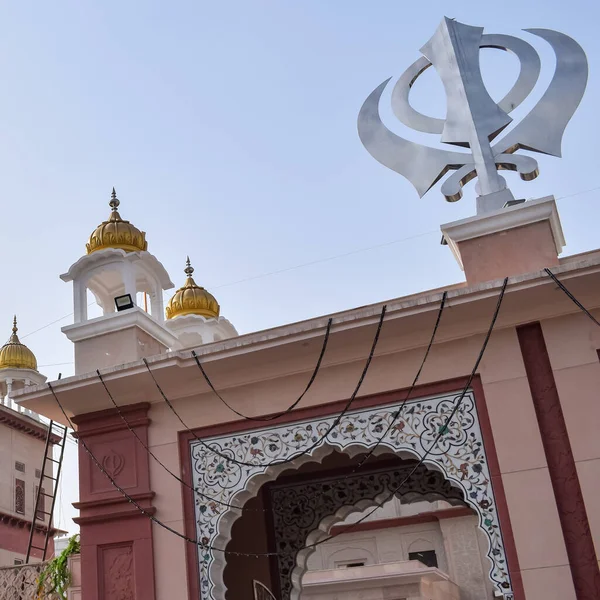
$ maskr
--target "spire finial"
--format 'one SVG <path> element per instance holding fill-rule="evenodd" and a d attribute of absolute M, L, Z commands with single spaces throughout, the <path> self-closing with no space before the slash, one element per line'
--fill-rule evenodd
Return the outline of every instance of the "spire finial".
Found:
<path fill-rule="evenodd" d="M 114 186 L 112 189 L 111 199 L 109 203 L 109 205 L 114 213 L 115 212 L 116 212 L 120 203 L 116 195 L 116 192 Z"/>
<path fill-rule="evenodd" d="M 194 269 L 191 265 L 190 261 L 189 256 L 187 256 L 186 263 L 186 267 L 184 271 L 188 277 L 189 278 L 191 278 L 194 271 Z"/>
<path fill-rule="evenodd" d="M 12 332 L 14 333 L 12 334 L 16 334 L 18 330 L 17 323 L 17 317 L 18 316 L 14 315 Z"/>

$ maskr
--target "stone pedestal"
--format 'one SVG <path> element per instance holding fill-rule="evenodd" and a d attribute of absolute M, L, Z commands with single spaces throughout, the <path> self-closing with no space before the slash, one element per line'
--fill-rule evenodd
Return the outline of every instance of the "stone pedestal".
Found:
<path fill-rule="evenodd" d="M 465 271 L 467 281 L 470 285 L 511 276 L 538 271 L 544 268 L 559 265 L 558 256 L 562 250 L 565 242 L 554 196 L 549 196 L 485 214 L 442 225 L 441 230 L 447 243 L 461 268 Z"/>
<path fill-rule="evenodd" d="M 135 361 L 139 359 L 164 353 L 178 344 L 177 338 L 138 306 L 122 312 L 112 313 L 87 321 L 63 327 L 62 331 L 74 345 L 76 375 Z"/>

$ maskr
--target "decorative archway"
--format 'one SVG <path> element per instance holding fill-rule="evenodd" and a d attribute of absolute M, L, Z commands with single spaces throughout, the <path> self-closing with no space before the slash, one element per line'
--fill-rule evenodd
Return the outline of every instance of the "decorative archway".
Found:
<path fill-rule="evenodd" d="M 469 390 L 448 426 L 446 422 L 461 396 L 457 393 L 415 400 L 407 403 L 400 416 L 395 405 L 356 410 L 346 414 L 327 437 L 309 453 L 303 453 L 320 439 L 336 420 L 334 416 L 211 438 L 208 444 L 223 454 L 244 462 L 256 462 L 257 466 L 241 466 L 223 459 L 195 440 L 189 443 L 193 485 L 204 494 L 225 503 L 240 506 L 257 494 L 262 485 L 277 478 L 282 471 L 312 461 L 319 461 L 336 449 L 352 456 L 365 452 L 377 445 L 377 453 L 392 452 L 404 458 L 423 459 L 423 465 L 431 470 L 436 470 L 461 491 L 466 503 L 473 508 L 478 516 L 480 528 L 488 539 L 489 578 L 505 600 L 512 600 L 513 596 L 496 505 L 473 393 Z M 197 538 L 207 545 L 224 548 L 230 540 L 232 526 L 242 510 L 207 501 L 197 495 L 195 505 Z M 223 553 L 199 548 L 199 571 L 201 600 L 223 600 L 226 589 L 222 578 L 227 556 Z M 261 463 L 295 458 L 292 462 L 264 467 Z M 394 426 L 384 441 L 379 439 L 392 420 Z M 444 434 L 432 448 L 440 431 Z"/>
<path fill-rule="evenodd" d="M 306 546 L 308 539 L 313 544 L 327 538 L 331 527 L 353 513 L 376 507 L 378 503 L 392 495 L 396 496 L 406 503 L 421 501 L 445 500 L 453 505 L 465 505 L 462 491 L 445 478 L 441 472 L 426 469 L 422 464 L 411 475 L 414 465 L 410 463 L 405 466 L 374 469 L 345 476 L 318 478 L 298 483 L 274 485 L 269 489 L 272 508 L 274 546 L 280 554 L 276 559 L 279 578 L 280 600 L 298 600 L 301 590 L 301 579 L 307 569 L 308 558 L 314 551 L 314 546 Z"/>

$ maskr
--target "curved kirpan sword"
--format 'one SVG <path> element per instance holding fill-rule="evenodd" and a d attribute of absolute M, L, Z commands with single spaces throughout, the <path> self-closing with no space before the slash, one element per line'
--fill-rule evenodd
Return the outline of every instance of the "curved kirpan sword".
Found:
<path fill-rule="evenodd" d="M 491 142 L 512 120 L 508 113 L 515 109 L 533 89 L 540 73 L 540 59 L 534 48 L 522 39 L 507 35 L 482 35 L 483 28 L 467 26 L 446 18 L 431 39 L 420 51 L 424 54 L 399 79 L 392 93 L 392 110 L 400 121 L 413 129 L 429 133 L 442 133 L 442 142 L 470 148 L 471 153 L 450 151 L 430 147 L 404 139 L 386 128 L 379 115 L 380 99 L 391 78 L 385 81 L 373 91 L 364 103 L 358 117 L 358 132 L 363 145 L 376 160 L 405 177 L 412 183 L 421 197 L 450 170 L 456 171 L 443 184 L 441 190 L 447 201 L 458 201 L 462 195 L 461 188 L 474 177 L 480 178 L 478 191 L 482 196 L 506 189 L 505 180 L 497 174 L 497 169 L 516 170 L 523 180 L 531 180 L 538 176 L 538 162 L 530 156 L 513 154 L 520 149 L 561 157 L 562 134 L 580 102 L 586 87 L 588 70 L 586 55 L 577 42 L 562 33 L 545 29 L 524 30 L 548 41 L 557 57 L 554 76 L 542 98 L 520 123 L 492 146 Z M 520 73 L 514 86 L 496 106 L 484 87 L 479 66 L 479 51 L 481 47 L 508 50 L 515 54 L 521 63 Z M 410 89 L 420 74 L 432 65 L 436 68 L 444 84 L 447 97 L 447 115 L 445 120 L 428 117 L 413 109 L 408 102 Z"/>

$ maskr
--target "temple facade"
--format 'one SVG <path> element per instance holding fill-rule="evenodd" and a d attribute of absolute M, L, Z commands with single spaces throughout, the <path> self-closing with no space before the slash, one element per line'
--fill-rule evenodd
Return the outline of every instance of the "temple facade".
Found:
<path fill-rule="evenodd" d="M 188 598 L 192 600 L 234 600 L 250 598 L 289 600 L 419 599 L 590 600 L 598 598 L 600 579 L 597 551 L 600 540 L 600 439 L 599 435 L 600 327 L 589 316 L 600 317 L 600 250 L 559 259 L 564 241 L 554 198 L 542 198 L 442 226 L 445 242 L 465 271 L 466 282 L 270 329 L 239 335 L 212 294 L 198 283 L 188 258 L 183 285 L 176 290 L 162 264 L 150 252 L 146 234 L 118 214 L 119 200 L 113 192 L 110 217 L 91 233 L 85 252 L 61 278 L 73 285 L 75 322 L 62 330 L 74 344 L 76 376 L 14 392 L 19 405 L 76 428 L 79 441 L 82 598 L 87 600 Z M 88 319 L 86 292 L 90 290 L 104 314 Z M 591 312 L 587 315 L 555 283 L 546 268 Z"/>

